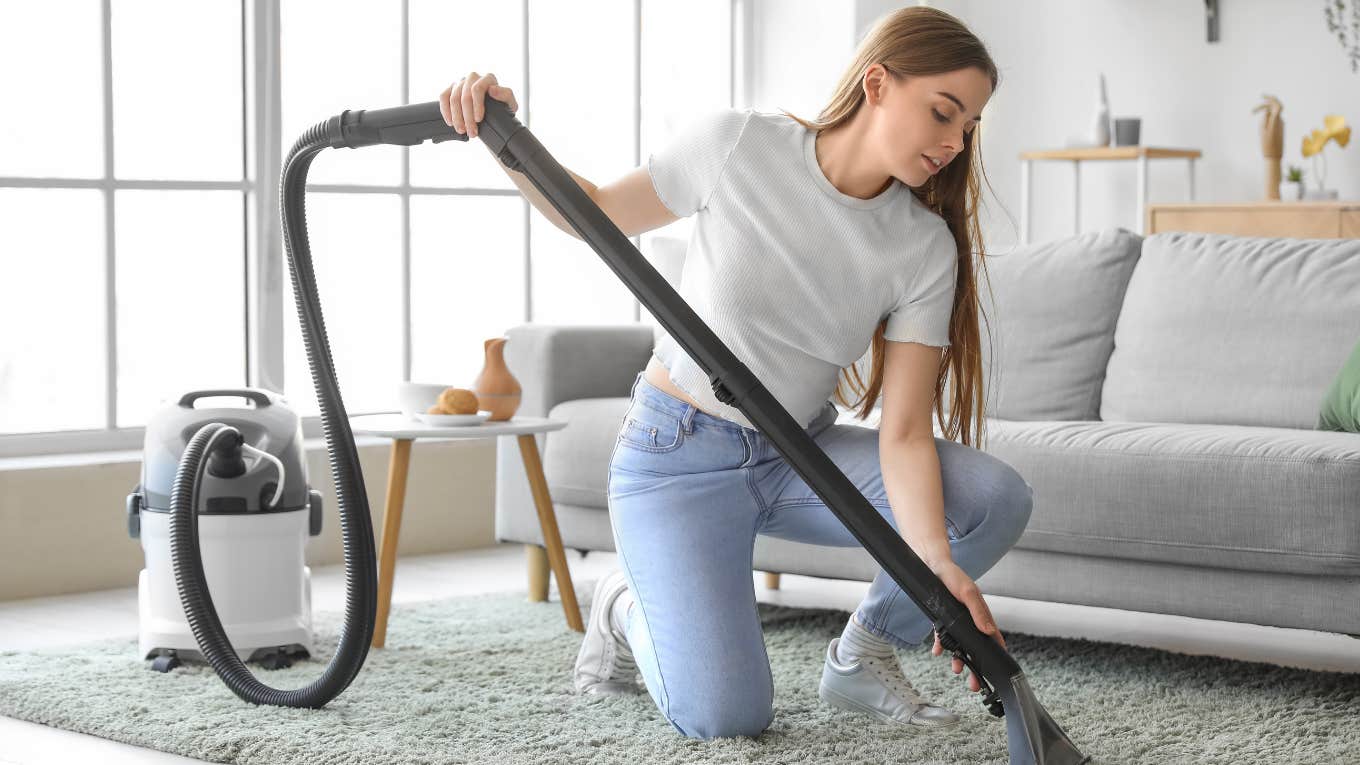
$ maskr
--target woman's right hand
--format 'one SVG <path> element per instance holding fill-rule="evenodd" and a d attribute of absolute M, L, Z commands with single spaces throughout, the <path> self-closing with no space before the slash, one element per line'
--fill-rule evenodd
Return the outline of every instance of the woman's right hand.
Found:
<path fill-rule="evenodd" d="M 484 100 L 487 94 L 507 105 L 512 114 L 517 111 L 517 102 L 510 88 L 500 86 L 492 73 L 481 75 L 474 71 L 467 76 L 443 91 L 439 97 L 441 113 L 445 122 L 454 128 L 459 133 L 467 133 L 470 139 L 478 134 L 477 126 L 484 116 Z"/>
<path fill-rule="evenodd" d="M 931 566 L 932 572 L 936 574 L 952 595 L 968 608 L 977 629 L 984 634 L 990 634 L 1004 650 L 1005 641 L 977 585 L 964 570 L 951 560 Z M 967 679 L 970 690 L 982 692 L 982 685 L 977 676 L 972 673 L 971 668 Z M 936 632 L 931 654 L 938 656 L 942 655 L 944 648 Z M 952 658 L 951 664 L 954 674 L 960 674 L 966 666 L 961 659 Z"/>

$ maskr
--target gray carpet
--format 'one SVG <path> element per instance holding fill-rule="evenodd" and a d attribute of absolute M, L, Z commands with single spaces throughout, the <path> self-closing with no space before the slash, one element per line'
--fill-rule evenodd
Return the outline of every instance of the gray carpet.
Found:
<path fill-rule="evenodd" d="M 645 694 L 624 698 L 578 697 L 571 692 L 571 669 L 581 638 L 565 628 L 559 603 L 530 603 L 522 594 L 481 596 L 394 606 L 386 649 L 371 651 L 363 670 L 346 691 L 320 711 L 247 705 L 228 690 L 205 665 L 189 665 L 161 675 L 136 658 L 135 638 L 39 652 L 0 652 L 0 714 L 211 761 L 238 763 L 746 763 L 1002 763 L 1006 761 L 1004 722 L 989 715 L 962 679 L 926 647 L 901 653 L 904 669 L 923 694 L 964 714 L 964 725 L 949 731 L 920 732 L 822 706 L 816 694 L 824 648 L 849 616 L 839 611 L 760 606 L 776 684 L 776 717 L 763 736 L 701 742 L 679 736 Z M 1360 763 L 1360 675 L 1314 672 L 1089 641 L 1038 637 L 1010 632 L 1006 640 L 1042 702 L 1083 751 L 1099 763 Z M 274 687 L 297 688 L 314 679 L 333 651 L 341 614 L 318 612 L 316 618 L 318 660 L 259 675 Z M 584 611 L 594 582 L 578 582 Z"/>

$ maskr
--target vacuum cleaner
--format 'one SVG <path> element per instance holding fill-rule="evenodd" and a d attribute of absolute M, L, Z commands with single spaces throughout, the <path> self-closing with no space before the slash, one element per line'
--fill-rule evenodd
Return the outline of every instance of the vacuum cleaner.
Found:
<path fill-rule="evenodd" d="M 1036 697 L 1020 665 L 993 638 L 977 630 L 968 611 L 759 380 L 718 337 L 504 104 L 488 97 L 478 129 L 480 139 L 505 166 L 526 176 L 707 374 L 717 399 L 742 411 L 910 598 L 929 616 L 943 646 L 972 670 L 985 690 L 983 703 L 992 715 L 1006 717 L 1009 757 L 1012 765 L 1080 765 L 1089 762 Z M 468 140 L 444 122 L 437 101 L 375 110 L 347 110 L 311 127 L 294 143 L 281 169 L 283 232 L 308 361 L 318 399 L 342 525 L 347 579 L 345 618 L 337 651 L 319 679 L 301 690 L 279 690 L 263 685 L 246 669 L 228 643 L 204 583 L 198 553 L 197 518 L 204 461 L 232 462 L 243 445 L 240 429 L 219 421 L 202 426 L 188 441 L 175 482 L 170 519 L 172 547 L 185 553 L 173 559 L 181 600 L 202 651 L 219 675 L 241 698 L 254 703 L 319 707 L 342 691 L 362 667 L 371 640 L 376 614 L 376 572 L 372 527 L 355 444 L 338 387 L 316 287 L 305 224 L 305 182 L 311 162 L 324 149 Z"/>
<path fill-rule="evenodd" d="M 272 391 L 252 388 L 186 391 L 155 411 L 146 426 L 141 480 L 126 501 L 129 536 L 142 542 L 145 564 L 138 581 L 139 627 L 139 656 L 154 660 L 150 668 L 166 673 L 186 660 L 206 661 L 186 617 L 188 610 L 181 605 L 176 566 L 185 564 L 187 535 L 171 533 L 171 499 L 188 441 L 210 422 L 232 426 L 241 436 L 234 444 L 223 434 L 220 448 L 211 449 L 203 471 L 197 474 L 201 485 L 198 519 L 201 569 L 210 589 L 218 593 L 217 612 L 239 658 L 272 669 L 288 667 L 295 658 L 307 658 L 312 650 L 310 569 L 305 565 L 304 551 L 307 539 L 322 532 L 322 495 L 308 485 L 300 418 Z M 252 408 L 196 406 L 200 401 L 220 397 L 244 398 Z"/>

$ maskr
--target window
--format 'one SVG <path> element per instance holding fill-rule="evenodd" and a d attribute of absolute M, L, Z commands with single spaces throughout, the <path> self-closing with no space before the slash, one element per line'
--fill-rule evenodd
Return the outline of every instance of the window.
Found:
<path fill-rule="evenodd" d="M 65 0 L 7 5 L 0 28 L 0 67 L 42 75 L 0 79 L 0 99 L 46 119 L 0 121 L 0 320 L 0 455 L 140 448 L 145 422 L 164 400 L 186 389 L 251 385 L 281 391 L 315 436 L 317 411 L 277 220 L 278 165 L 304 129 L 344 110 L 427 102 L 472 70 L 493 72 L 519 96 L 519 116 L 563 165 L 601 185 L 638 166 L 699 110 L 733 103 L 733 17 L 737 0 L 529 0 L 495 3 L 406 0 L 400 3 L 245 0 Z M 592 248 L 558 230 L 529 206 L 496 160 L 477 141 L 321 152 L 309 171 L 308 228 L 333 357 L 349 414 L 395 410 L 395 388 L 404 378 L 468 387 L 483 364 L 483 342 L 520 323 L 623 323 L 640 320 L 641 306 Z M 685 235 L 688 219 L 663 234 Z M 646 253 L 651 233 L 634 241 Z"/>
<path fill-rule="evenodd" d="M 185 4 L 164 0 L 71 0 L 7 5 L 0 35 L 0 99 L 22 106 L 27 119 L 6 119 L 0 133 L 0 224 L 4 331 L 0 348 L 0 454 L 88 450 L 128 444 L 159 397 L 184 384 L 242 385 L 246 382 L 243 195 L 251 185 L 243 178 L 242 2 L 230 0 Z"/>

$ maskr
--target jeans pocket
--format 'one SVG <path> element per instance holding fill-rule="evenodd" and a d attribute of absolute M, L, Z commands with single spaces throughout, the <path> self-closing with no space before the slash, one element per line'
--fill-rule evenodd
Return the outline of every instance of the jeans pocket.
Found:
<path fill-rule="evenodd" d="M 681 418 L 676 415 L 639 404 L 635 402 L 625 414 L 618 438 L 620 444 L 630 448 L 653 453 L 663 453 L 676 450 L 683 444 L 685 435 Z"/>

